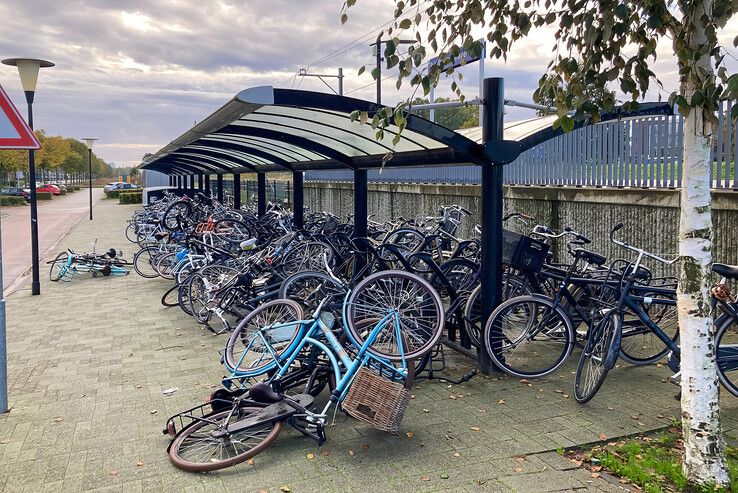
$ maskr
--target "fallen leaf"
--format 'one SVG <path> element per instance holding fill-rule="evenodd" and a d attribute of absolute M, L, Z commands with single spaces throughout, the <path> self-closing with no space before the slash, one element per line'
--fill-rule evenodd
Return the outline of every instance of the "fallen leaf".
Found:
<path fill-rule="evenodd" d="M 139 460 L 136 464 L 136 466 L 141 467 L 143 467 L 144 466 L 144 462 L 140 461 Z"/>
<path fill-rule="evenodd" d="M 258 493 L 269 493 L 268 490 L 259 490 Z"/>
<path fill-rule="evenodd" d="M 109 472 L 109 474 L 112 476 L 116 476 L 118 475 L 118 471 L 114 469 Z"/>
<path fill-rule="evenodd" d="M 502 399 L 498 401 L 498 404 L 503 405 L 505 404 L 505 399 Z"/>
<path fill-rule="evenodd" d="M 430 477 L 425 475 L 420 477 L 420 480 L 425 482 L 430 481 Z"/>
<path fill-rule="evenodd" d="M 595 472 L 599 472 L 602 468 L 602 466 L 601 465 L 591 466 L 591 470 Z"/>
<path fill-rule="evenodd" d="M 152 410 L 151 409 L 150 414 L 152 414 L 152 415 L 157 413 L 158 412 L 155 408 L 154 410 Z"/>
<path fill-rule="evenodd" d="M 624 478 L 619 480 L 619 483 L 624 484 L 628 484 L 629 482 L 629 480 Z"/>
<path fill-rule="evenodd" d="M 136 385 L 137 390 L 138 389 L 142 388 L 142 385 L 138 384 L 140 385 Z"/>
<path fill-rule="evenodd" d="M 522 468 L 518 467 L 516 467 L 515 469 L 514 467 L 514 472 L 522 472 Z"/>
<path fill-rule="evenodd" d="M 444 473 L 446 472 L 442 473 L 441 472 L 440 477 L 442 479 L 448 479 L 449 477 L 448 473 Z"/>
<path fill-rule="evenodd" d="M 313 460 L 314 458 L 314 454 L 312 453 L 307 453 L 306 456 L 307 460 Z"/>
<path fill-rule="evenodd" d="M 411 394 L 411 397 L 409 398 L 414 399 L 417 397 L 415 395 Z"/>
<path fill-rule="evenodd" d="M 353 450 L 349 450 L 348 452 L 351 457 L 355 457 L 355 452 Z"/>
<path fill-rule="evenodd" d="M 292 491 L 290 487 L 287 485 L 282 485 L 280 488 L 281 491 L 285 493 L 289 493 Z"/>
<path fill-rule="evenodd" d="M 571 458 L 571 462 L 578 466 L 581 466 L 583 462 L 582 460 L 572 459 Z"/>
<path fill-rule="evenodd" d="M 164 395 L 172 395 L 178 391 L 180 389 L 176 387 L 172 387 L 165 390 L 163 392 Z"/>
<path fill-rule="evenodd" d="M 429 413 L 430 411 L 427 409 L 426 409 L 421 410 L 425 413 Z"/>
<path fill-rule="evenodd" d="M 458 452 L 454 452 L 453 456 L 455 457 L 459 457 L 461 456 Z"/>
<path fill-rule="evenodd" d="M 637 425 L 638 424 L 640 426 L 644 426 L 644 427 L 646 426 L 645 423 L 638 421 Z"/>
<path fill-rule="evenodd" d="M 610 406 L 608 406 L 608 410 L 612 410 L 610 411 L 614 410 L 614 408 Z"/>
<path fill-rule="evenodd" d="M 414 434 L 414 433 L 410 431 L 406 433 L 406 436 L 409 438 L 413 438 Z"/>
<path fill-rule="evenodd" d="M 363 450 L 365 450 L 365 451 L 369 449 L 370 448 L 369 444 L 366 444 L 366 443 L 362 445 Z"/>
<path fill-rule="evenodd" d="M 470 430 L 473 431 L 480 431 L 480 428 L 478 427 L 470 427 Z"/>
<path fill-rule="evenodd" d="M 591 476 L 593 478 L 599 478 L 600 476 L 600 474 L 598 473 L 592 473 Z"/>
<path fill-rule="evenodd" d="M 454 394 L 451 394 L 450 397 L 451 400 L 456 400 L 457 398 L 458 397 Z"/>
<path fill-rule="evenodd" d="M 554 392 L 558 394 L 563 394 L 564 392 L 564 391 L 559 389 L 555 389 Z"/>
<path fill-rule="evenodd" d="M 565 399 L 568 399 L 569 397 L 569 395 L 567 394 L 563 394 L 563 396 L 561 396 Z"/>
<path fill-rule="evenodd" d="M 515 461 L 521 463 L 526 461 L 526 457 L 524 456 L 516 456 L 515 459 Z"/>
<path fill-rule="evenodd" d="M 598 436 L 599 440 L 603 441 L 607 440 L 607 436 L 603 433 L 600 433 Z"/>
<path fill-rule="evenodd" d="M 247 462 L 248 465 L 254 465 L 254 459 L 252 458 L 253 459 L 249 459 Z"/>
<path fill-rule="evenodd" d="M 530 382 L 526 379 L 521 379 L 518 381 L 522 384 L 527 384 Z"/>
<path fill-rule="evenodd" d="M 324 457 L 328 457 L 330 454 L 330 450 L 328 449 L 324 449 L 321 453 L 322 456 Z"/>
<path fill-rule="evenodd" d="M 630 419 L 634 420 L 638 420 L 640 418 L 636 415 L 632 415 L 631 417 L 630 415 Z"/>
<path fill-rule="evenodd" d="M 55 419 L 54 417 L 54 422 L 62 422 L 63 420 L 63 418 L 61 417 L 56 417 Z"/>

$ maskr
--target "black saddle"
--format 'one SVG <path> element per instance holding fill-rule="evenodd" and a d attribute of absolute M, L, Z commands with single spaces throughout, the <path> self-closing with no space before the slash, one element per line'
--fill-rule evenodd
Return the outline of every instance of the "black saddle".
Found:
<path fill-rule="evenodd" d="M 723 264 L 716 263 L 712 265 L 712 271 L 724 277 L 729 279 L 738 280 L 738 266 Z"/>
<path fill-rule="evenodd" d="M 283 400 L 283 396 L 281 396 L 273 390 L 269 384 L 263 382 L 259 382 L 250 387 L 248 393 L 248 397 L 254 401 L 269 404 L 279 402 Z"/>

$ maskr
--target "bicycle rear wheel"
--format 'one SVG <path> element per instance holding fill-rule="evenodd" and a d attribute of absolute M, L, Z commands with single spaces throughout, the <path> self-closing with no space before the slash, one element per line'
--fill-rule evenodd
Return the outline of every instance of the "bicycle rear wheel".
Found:
<path fill-rule="evenodd" d="M 514 297 L 499 305 L 490 316 L 484 330 L 484 344 L 494 363 L 507 373 L 519 378 L 536 378 L 545 376 L 559 368 L 572 352 L 574 340 L 574 331 L 570 320 L 562 308 L 554 303 L 552 299 L 536 295 Z"/>
<path fill-rule="evenodd" d="M 229 433 L 225 429 L 229 423 L 235 423 L 261 411 L 261 407 L 244 406 L 239 408 L 231 417 L 231 409 L 225 410 L 208 417 L 208 421 L 198 421 L 183 430 L 172 442 L 169 449 L 170 460 L 175 467 L 190 472 L 209 472 L 232 466 L 250 459 L 264 450 L 276 439 L 282 428 L 282 423 L 278 421 L 265 423 Z"/>
<path fill-rule="evenodd" d="M 621 327 L 621 320 L 617 309 L 610 309 L 591 331 L 581 355 L 576 373 L 574 394 L 577 401 L 581 403 L 585 403 L 592 399 L 602 385 L 609 370 L 607 363 L 608 355 Z"/>
<path fill-rule="evenodd" d="M 665 357 L 670 350 L 641 320 L 634 316 L 623 319 L 622 326 L 620 357 L 625 361 L 634 365 L 646 365 L 655 363 Z M 649 306 L 643 306 L 649 317 L 668 335 L 675 341 L 679 338 L 679 329 L 676 305 L 670 305 L 653 303 Z"/>
<path fill-rule="evenodd" d="M 734 396 L 738 396 L 738 322 L 727 314 L 723 314 L 717 320 L 715 324 L 717 331 L 715 338 L 715 345 L 717 349 L 717 367 L 719 380 L 727 390 Z"/>
<path fill-rule="evenodd" d="M 379 272 L 369 276 L 359 283 L 351 293 L 344 306 L 344 320 L 350 340 L 358 348 L 363 347 L 377 323 L 390 314 L 394 315 L 379 332 L 375 339 L 367 349 L 373 355 L 393 361 L 399 361 L 403 359 L 417 359 L 430 352 L 439 339 L 443 328 L 445 315 L 440 296 L 427 281 L 416 275 L 401 271 L 392 270 Z"/>

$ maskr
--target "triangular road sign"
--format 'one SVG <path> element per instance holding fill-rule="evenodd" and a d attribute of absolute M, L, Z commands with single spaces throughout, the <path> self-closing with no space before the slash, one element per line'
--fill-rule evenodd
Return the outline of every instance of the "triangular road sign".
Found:
<path fill-rule="evenodd" d="M 41 145 L 34 133 L 27 124 L 0 85 L 0 149 L 40 149 Z"/>

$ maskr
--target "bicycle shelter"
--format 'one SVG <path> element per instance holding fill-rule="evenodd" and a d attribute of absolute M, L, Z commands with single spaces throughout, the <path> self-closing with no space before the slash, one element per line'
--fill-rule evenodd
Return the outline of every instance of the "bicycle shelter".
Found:
<path fill-rule="evenodd" d="M 521 153 L 563 133 L 561 129 L 551 128 L 556 116 L 546 116 L 504 124 L 504 79 L 495 77 L 485 79 L 481 104 L 484 116 L 482 128 L 461 133 L 453 131 L 416 115 L 405 114 L 406 126 L 402 133 L 396 124 L 385 128 L 383 138 L 378 139 L 370 121 L 383 106 L 376 103 L 330 94 L 265 86 L 246 89 L 191 129 L 143 161 L 142 167 L 170 175 L 170 183 L 179 188 L 195 188 L 194 177 L 198 175 L 198 189 L 209 188 L 209 175 L 217 174 L 217 197 L 223 199 L 223 174 L 232 174 L 234 185 L 234 207 L 241 207 L 240 173 L 257 173 L 258 215 L 266 213 L 266 172 L 292 172 L 294 188 L 293 209 L 295 227 L 303 226 L 303 171 L 351 169 L 354 177 L 354 236 L 365 237 L 367 230 L 367 170 L 388 167 L 454 166 L 474 164 L 482 167 L 481 267 L 480 274 L 483 323 L 501 300 L 502 266 L 503 166 L 515 160 Z M 619 108 L 601 116 L 601 122 L 629 116 L 653 114 L 670 115 L 673 108 L 668 104 L 643 102 L 637 112 L 629 112 Z M 491 361 L 482 344 L 478 355 L 483 372 L 493 370 Z M 368 121 L 351 121 L 351 113 L 357 110 L 368 113 Z M 574 122 L 576 128 L 589 122 L 582 120 Z"/>

